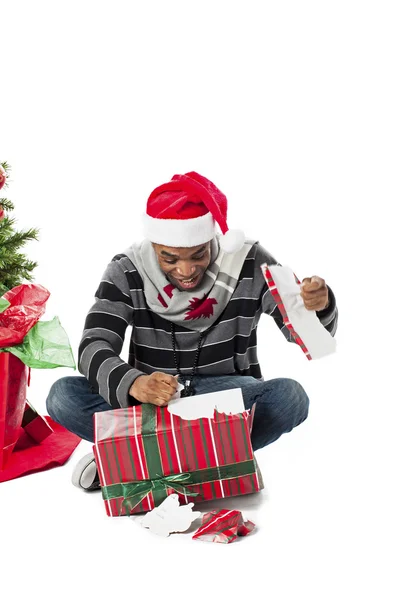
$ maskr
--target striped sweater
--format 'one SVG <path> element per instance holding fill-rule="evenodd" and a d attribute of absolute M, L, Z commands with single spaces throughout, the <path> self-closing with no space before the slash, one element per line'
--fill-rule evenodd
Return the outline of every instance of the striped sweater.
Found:
<path fill-rule="evenodd" d="M 159 371 L 175 375 L 176 371 L 172 346 L 170 322 L 150 310 L 146 302 L 142 278 L 132 262 L 125 254 L 117 254 L 107 267 L 95 295 L 95 302 L 88 312 L 78 353 L 78 369 L 88 380 L 94 390 L 98 393 L 114 408 L 126 407 L 138 403 L 128 392 L 136 378 L 141 375 Z M 279 264 L 260 244 L 254 243 L 244 263 L 235 289 L 227 306 L 215 323 L 207 331 L 200 352 L 197 375 L 249 375 L 262 380 L 262 374 L 257 356 L 257 326 L 263 313 L 271 316 L 287 340 L 294 342 L 273 299 L 260 268 L 261 263 Z M 200 333 L 183 326 L 175 325 L 176 342 L 181 372 L 185 375 L 190 375 L 195 358 Z M 326 309 L 317 313 L 321 322 L 332 335 L 336 333 L 338 314 L 334 294 L 328 285 L 330 303 Z M 120 357 L 128 325 L 131 329 L 128 362 Z"/>

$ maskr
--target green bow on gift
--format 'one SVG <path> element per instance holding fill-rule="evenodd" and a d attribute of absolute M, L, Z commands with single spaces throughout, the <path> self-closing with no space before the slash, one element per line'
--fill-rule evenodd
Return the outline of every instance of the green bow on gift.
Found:
<path fill-rule="evenodd" d="M 185 482 L 190 485 L 192 482 L 192 476 L 190 472 L 182 473 L 164 476 L 158 476 L 152 479 L 110 485 L 102 488 L 102 494 L 105 501 L 123 496 L 124 499 L 121 505 L 120 516 L 125 508 L 128 514 L 152 491 L 160 491 L 166 493 L 167 488 L 172 488 L 178 493 L 189 496 L 196 496 L 200 494 L 193 492 L 182 483 Z"/>

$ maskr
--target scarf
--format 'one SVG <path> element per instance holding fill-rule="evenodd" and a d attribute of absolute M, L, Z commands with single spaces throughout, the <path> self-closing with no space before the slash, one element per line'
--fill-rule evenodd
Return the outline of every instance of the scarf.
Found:
<path fill-rule="evenodd" d="M 138 244 L 134 244 L 124 252 L 130 259 L 138 271 L 144 283 L 144 295 L 150 310 L 169 321 L 192 330 L 202 332 L 209 328 L 218 318 L 226 307 L 235 289 L 244 262 L 254 242 L 247 240 L 241 249 L 233 254 L 225 253 L 220 247 L 218 235 L 211 240 L 211 261 L 199 285 L 194 290 L 182 291 L 169 282 L 159 265 L 157 256 L 150 240 L 145 240 Z"/>

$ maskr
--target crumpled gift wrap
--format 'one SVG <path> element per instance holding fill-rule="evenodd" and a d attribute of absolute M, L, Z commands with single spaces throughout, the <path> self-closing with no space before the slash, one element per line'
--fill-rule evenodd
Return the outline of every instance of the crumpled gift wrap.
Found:
<path fill-rule="evenodd" d="M 212 511 L 204 514 L 202 518 L 202 524 L 191 539 L 199 539 L 202 541 L 207 541 L 225 543 L 230 543 L 236 540 L 240 536 L 244 536 L 254 530 L 255 524 L 248 520 L 244 520 L 242 513 L 237 510 L 232 510 L 222 509 L 219 511 Z"/>

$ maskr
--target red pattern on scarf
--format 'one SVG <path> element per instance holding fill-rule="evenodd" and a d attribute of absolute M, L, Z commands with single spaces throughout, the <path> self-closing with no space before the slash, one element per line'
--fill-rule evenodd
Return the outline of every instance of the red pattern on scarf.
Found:
<path fill-rule="evenodd" d="M 160 292 L 158 295 L 158 299 L 160 303 L 164 308 L 168 308 L 168 306 L 164 299 L 163 298 Z"/>
<path fill-rule="evenodd" d="M 184 320 L 191 320 L 203 318 L 210 318 L 214 312 L 213 305 L 218 303 L 215 298 L 208 298 L 205 296 L 201 299 L 194 297 L 190 302 L 187 314 Z"/>
<path fill-rule="evenodd" d="M 169 296 L 167 297 L 172 298 L 174 288 L 175 289 L 176 289 L 174 285 L 172 284 L 168 284 L 168 285 L 164 287 L 164 292 Z"/>

